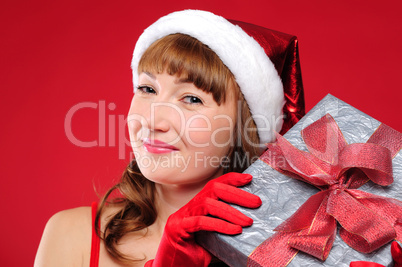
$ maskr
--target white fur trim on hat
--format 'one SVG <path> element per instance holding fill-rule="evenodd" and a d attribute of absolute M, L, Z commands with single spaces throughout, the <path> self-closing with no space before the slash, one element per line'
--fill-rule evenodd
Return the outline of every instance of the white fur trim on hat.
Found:
<path fill-rule="evenodd" d="M 155 41 L 167 35 L 177 33 L 181 33 L 189 35 L 197 39 L 208 46 L 214 51 L 233 74 L 247 102 L 254 120 L 256 123 L 261 144 L 274 141 L 275 137 L 274 131 L 280 132 L 283 121 L 282 110 L 284 103 L 284 95 L 282 83 L 277 71 L 261 46 L 257 42 L 238 26 L 233 24 L 222 17 L 209 12 L 197 10 L 185 10 L 172 13 L 163 17 L 147 28 L 139 38 L 137 42 L 134 50 L 132 62 L 133 80 L 135 91 L 138 85 L 138 64 L 142 55 L 149 46 Z"/>

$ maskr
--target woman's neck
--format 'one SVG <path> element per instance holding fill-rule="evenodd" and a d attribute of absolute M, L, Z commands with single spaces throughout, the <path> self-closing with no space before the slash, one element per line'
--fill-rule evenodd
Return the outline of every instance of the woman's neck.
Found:
<path fill-rule="evenodd" d="M 185 205 L 199 193 L 204 187 L 207 182 L 211 179 L 213 179 L 222 175 L 223 170 L 218 170 L 210 179 L 203 180 L 197 183 L 186 184 L 176 185 L 178 184 L 171 185 L 161 184 L 155 183 L 155 205 L 157 216 L 154 226 L 159 229 L 162 234 L 167 221 L 169 216 L 177 211 Z"/>
<path fill-rule="evenodd" d="M 165 224 L 167 220 L 170 215 L 178 210 L 186 204 L 197 194 L 198 194 L 205 185 L 206 182 L 202 184 L 181 186 L 175 185 L 166 185 L 156 184 L 155 186 L 156 188 L 155 203 L 157 214 L 158 219 Z"/>

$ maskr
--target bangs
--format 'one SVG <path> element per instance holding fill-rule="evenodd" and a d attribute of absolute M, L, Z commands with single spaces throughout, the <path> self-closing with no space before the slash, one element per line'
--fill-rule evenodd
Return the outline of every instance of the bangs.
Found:
<path fill-rule="evenodd" d="M 175 75 L 187 81 L 192 83 L 198 88 L 205 92 L 212 94 L 214 99 L 219 105 L 225 102 L 229 88 L 236 88 L 237 86 L 233 75 L 216 54 L 207 46 L 191 36 L 183 34 L 170 34 L 154 42 L 143 54 L 139 63 L 138 69 L 138 73 L 145 72 L 149 72 L 159 74 L 166 71 L 169 75 Z M 234 93 L 239 90 L 233 90 Z"/>

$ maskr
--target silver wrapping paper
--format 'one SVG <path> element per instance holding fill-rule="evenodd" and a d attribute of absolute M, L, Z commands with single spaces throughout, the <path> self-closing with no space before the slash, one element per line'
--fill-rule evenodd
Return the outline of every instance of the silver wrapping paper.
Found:
<path fill-rule="evenodd" d="M 309 197 L 318 192 L 318 189 L 306 183 L 288 177 L 274 170 L 268 165 L 259 159 L 244 172 L 254 175 L 252 183 L 243 189 L 258 195 L 262 200 L 262 206 L 255 210 L 251 210 L 236 206 L 241 212 L 254 219 L 254 224 L 250 227 L 244 229 L 242 234 L 235 236 L 231 236 L 207 232 L 203 232 L 197 235 L 197 241 L 214 255 L 230 266 L 239 267 L 247 266 L 247 259 L 254 249 L 274 233 L 273 229 L 293 214 Z M 331 114 L 338 124 L 348 143 L 365 143 L 381 123 L 360 111 L 331 95 L 327 95 L 288 132 L 283 136 L 298 149 L 308 151 L 300 135 L 301 130 L 327 113 Z M 328 258 L 323 262 L 309 255 L 299 252 L 288 266 L 349 266 L 350 262 L 359 260 L 376 262 L 388 266 L 392 266 L 392 259 L 390 251 L 390 243 L 370 254 L 361 253 L 352 249 L 337 235 Z M 393 160 L 394 183 L 387 187 L 382 187 L 370 182 L 358 189 L 378 195 L 402 200 L 402 154 L 401 150 Z"/>

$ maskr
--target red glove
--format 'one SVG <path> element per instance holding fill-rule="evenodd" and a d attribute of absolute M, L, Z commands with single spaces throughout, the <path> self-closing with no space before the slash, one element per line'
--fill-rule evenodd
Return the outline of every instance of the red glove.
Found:
<path fill-rule="evenodd" d="M 168 218 L 158 250 L 155 259 L 147 262 L 145 267 L 179 267 L 190 266 L 194 267 L 203 266 L 208 266 L 211 260 L 211 255 L 194 241 L 194 233 L 198 231 L 213 231 L 225 234 L 238 234 L 242 232 L 242 227 L 250 226 L 254 221 L 229 205 L 226 202 L 249 208 L 256 208 L 261 205 L 261 201 L 259 197 L 236 187 L 248 184 L 252 179 L 252 175 L 237 173 L 228 173 L 207 183 L 203 189 L 188 203 Z"/>
<path fill-rule="evenodd" d="M 391 244 L 391 252 L 394 262 L 394 267 L 402 267 L 402 249 L 400 245 L 395 241 Z"/>
<path fill-rule="evenodd" d="M 400 245 L 395 241 L 391 244 L 391 252 L 394 264 L 393 266 L 396 267 L 402 267 L 402 249 Z M 385 266 L 380 264 L 371 262 L 363 261 L 356 261 L 350 263 L 350 267 L 385 267 Z"/>

